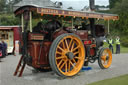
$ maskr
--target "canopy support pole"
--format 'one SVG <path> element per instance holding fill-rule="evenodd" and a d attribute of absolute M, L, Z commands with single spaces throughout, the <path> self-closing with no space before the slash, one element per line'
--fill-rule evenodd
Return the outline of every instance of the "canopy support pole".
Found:
<path fill-rule="evenodd" d="M 88 19 L 90 20 L 91 33 L 93 36 L 94 37 L 96 37 L 95 26 L 95 19 L 93 18 Z"/>
<path fill-rule="evenodd" d="M 110 31 L 110 26 L 109 21 L 108 19 L 108 35 Z"/>
<path fill-rule="evenodd" d="M 73 30 L 74 21 L 73 17 L 72 20 L 72 28 Z"/>
<path fill-rule="evenodd" d="M 22 27 L 22 32 L 24 32 L 24 18 L 22 13 L 21 17 L 21 21 Z"/>
<path fill-rule="evenodd" d="M 61 17 L 62 28 L 64 26 L 63 21 L 63 17 Z"/>
<path fill-rule="evenodd" d="M 32 32 L 32 12 L 30 10 L 30 32 Z"/>

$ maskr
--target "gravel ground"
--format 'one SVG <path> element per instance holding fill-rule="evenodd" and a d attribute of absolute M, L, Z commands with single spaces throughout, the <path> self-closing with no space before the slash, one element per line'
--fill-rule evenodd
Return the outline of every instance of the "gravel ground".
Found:
<path fill-rule="evenodd" d="M 113 57 L 113 61 L 111 67 L 108 69 L 103 70 L 99 68 L 98 63 L 96 62 L 93 64 L 89 64 L 90 67 L 92 67 L 92 70 L 81 72 L 77 75 L 73 77 L 69 78 L 63 79 L 59 77 L 51 71 L 52 72 L 42 72 L 34 73 L 32 72 L 32 68 L 27 66 L 24 71 L 23 76 L 19 78 L 20 77 L 13 76 L 13 74 L 14 72 L 20 57 L 20 55 L 16 56 L 10 55 L 5 58 L 1 60 L 3 62 L 0 62 L 0 85 L 86 85 L 86 84 L 102 80 L 115 77 L 126 74 L 128 74 L 128 54 L 117 54 L 119 55 L 114 54 Z"/>

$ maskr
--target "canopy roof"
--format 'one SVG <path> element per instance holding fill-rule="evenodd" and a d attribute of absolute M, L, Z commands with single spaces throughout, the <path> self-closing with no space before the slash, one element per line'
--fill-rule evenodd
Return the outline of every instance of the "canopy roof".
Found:
<path fill-rule="evenodd" d="M 14 15 L 19 15 L 23 13 L 23 12 L 27 10 L 28 11 L 33 11 L 37 13 L 42 15 L 45 14 L 51 15 L 66 16 L 78 17 L 87 18 L 95 18 L 99 19 L 112 20 L 118 20 L 119 19 L 118 15 L 114 14 L 108 14 L 104 13 L 92 12 L 79 11 L 67 9 L 58 8 L 52 7 L 41 6 L 39 5 L 40 6 L 32 4 L 30 5 L 26 5 L 22 6 L 17 9 L 16 9 L 14 13 L 16 14 Z"/>
<path fill-rule="evenodd" d="M 55 5 L 52 1 L 48 0 L 23 0 L 18 3 L 14 5 L 14 10 L 20 7 L 27 5 L 33 5 L 40 6 L 51 7 L 55 7 Z"/>

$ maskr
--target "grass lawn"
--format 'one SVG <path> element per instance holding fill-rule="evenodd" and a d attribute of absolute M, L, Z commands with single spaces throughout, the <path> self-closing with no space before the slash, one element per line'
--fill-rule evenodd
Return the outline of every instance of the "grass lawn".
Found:
<path fill-rule="evenodd" d="M 128 53 L 128 47 L 124 47 L 122 46 L 120 47 L 121 53 Z M 113 50 L 114 48 L 114 54 L 116 51 L 116 45 L 114 43 Z M 105 47 L 109 48 L 109 46 L 105 41 L 104 46 Z"/>
<path fill-rule="evenodd" d="M 128 47 L 125 47 L 121 46 L 121 53 L 128 53 Z"/>
<path fill-rule="evenodd" d="M 128 85 L 128 74 L 126 75 L 122 75 L 124 76 L 117 77 L 110 79 L 108 79 L 97 82 L 89 84 L 87 85 Z"/>

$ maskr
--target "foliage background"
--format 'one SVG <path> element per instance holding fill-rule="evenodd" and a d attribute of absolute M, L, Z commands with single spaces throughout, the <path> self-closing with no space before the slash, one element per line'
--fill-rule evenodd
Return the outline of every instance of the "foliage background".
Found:
<path fill-rule="evenodd" d="M 119 15 L 119 20 L 114 22 L 111 21 L 110 24 L 111 30 L 111 34 L 115 35 L 119 35 L 120 36 L 122 45 L 128 47 L 128 0 L 108 0 L 112 3 L 110 3 L 110 6 L 114 3 L 114 4 L 113 8 L 112 6 L 110 12 L 113 13 L 115 13 Z M 114 2 L 111 1 L 116 1 Z"/>

